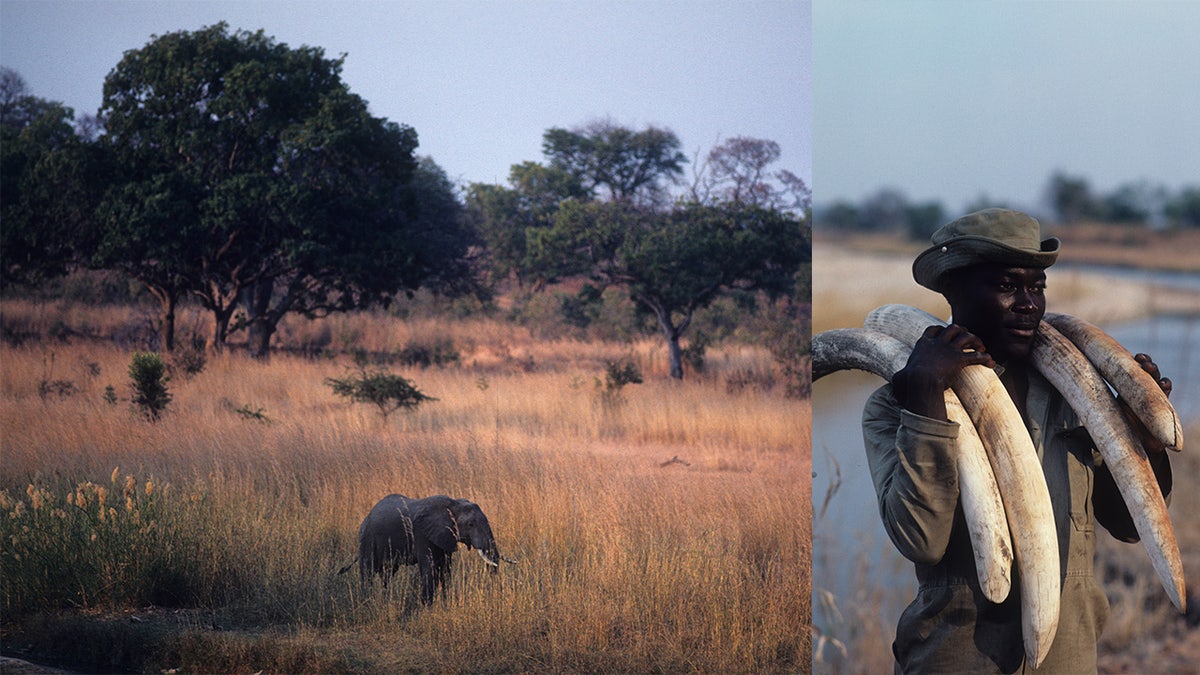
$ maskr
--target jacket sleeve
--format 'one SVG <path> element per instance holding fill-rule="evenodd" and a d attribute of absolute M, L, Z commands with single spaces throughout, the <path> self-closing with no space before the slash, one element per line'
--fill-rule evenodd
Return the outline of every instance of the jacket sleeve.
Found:
<path fill-rule="evenodd" d="M 886 531 L 901 554 L 916 563 L 934 564 L 941 560 L 946 550 L 954 523 L 959 494 L 956 462 L 958 424 L 951 422 L 927 418 L 900 408 L 892 393 L 890 385 L 886 385 L 872 394 L 865 405 L 863 417 L 863 433 L 868 462 L 876 492 L 880 514 Z"/>

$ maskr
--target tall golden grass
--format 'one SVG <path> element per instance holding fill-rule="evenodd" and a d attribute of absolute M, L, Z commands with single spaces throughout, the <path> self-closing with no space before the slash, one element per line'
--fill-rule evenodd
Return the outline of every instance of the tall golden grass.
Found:
<path fill-rule="evenodd" d="M 659 342 L 611 343 L 536 340 L 526 331 L 498 321 L 401 320 L 365 313 L 288 327 L 287 341 L 300 344 L 310 332 L 327 344 L 387 353 L 418 340 L 448 339 L 462 352 L 456 365 L 418 370 L 396 369 L 437 401 L 385 419 L 371 406 L 351 405 L 334 396 L 323 380 L 347 374 L 351 359 L 276 355 L 267 364 L 225 353 L 190 379 L 178 373 L 168 384 L 174 399 L 158 424 L 137 417 L 128 404 L 128 352 L 105 343 L 36 341 L 0 346 L 2 598 L 6 625 L 48 658 L 84 648 L 78 635 L 110 636 L 72 657 L 95 666 L 113 658 L 123 640 L 153 646 L 118 667 L 215 671 L 518 672 L 788 672 L 810 668 L 810 419 L 808 403 L 784 398 L 781 386 L 729 387 L 728 376 L 752 370 L 769 383 L 770 356 L 752 347 L 710 348 L 705 375 L 671 383 Z M 355 575 L 334 573 L 354 556 L 357 525 L 375 500 L 394 491 L 417 497 L 440 493 L 472 499 L 487 513 L 503 553 L 520 561 L 492 576 L 475 556 L 457 555 L 446 601 L 420 609 L 410 583 L 360 586 Z M 6 326 L 20 319 L 39 331 L 50 313 L 106 327 L 130 320 L 100 311 L 5 304 Z M 616 401 L 599 395 L 604 362 L 631 358 L 647 376 L 644 384 L 627 386 Z M 67 396 L 38 385 L 54 379 L 74 384 Z M 109 384 L 122 400 L 104 400 Z M 140 622 L 111 620 L 133 612 Z"/>

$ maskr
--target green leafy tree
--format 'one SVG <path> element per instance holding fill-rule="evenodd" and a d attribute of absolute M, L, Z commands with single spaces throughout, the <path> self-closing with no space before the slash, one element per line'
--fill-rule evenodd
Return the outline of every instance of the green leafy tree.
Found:
<path fill-rule="evenodd" d="M 587 199 L 588 195 L 579 178 L 560 168 L 549 167 L 533 162 L 526 162 L 510 167 L 509 187 L 494 185 L 472 184 L 467 192 L 466 207 L 469 220 L 488 250 L 488 265 L 493 275 L 499 279 L 512 278 L 520 288 L 537 272 L 530 267 L 527 250 L 527 233 L 532 230 L 549 228 L 560 204 L 569 199 Z"/>
<path fill-rule="evenodd" d="M 635 131 L 604 119 L 576 129 L 550 128 L 543 135 L 543 151 L 551 166 L 577 178 L 589 195 L 615 202 L 631 202 L 641 204 L 664 204 L 667 197 L 667 187 L 680 178 L 687 159 L 680 150 L 680 141 L 672 131 L 651 126 L 641 131 Z"/>
<path fill-rule="evenodd" d="M 653 314 L 668 346 L 671 378 L 683 378 L 682 350 L 680 342 L 696 311 L 709 305 L 722 292 L 733 290 L 762 290 L 774 295 L 791 292 L 799 266 L 811 259 L 811 236 L 806 220 L 779 210 L 736 204 L 713 206 L 686 204 L 664 212 L 621 202 L 565 202 L 558 212 L 553 229 L 538 232 L 531 242 L 531 252 L 549 275 L 565 276 L 584 272 L 602 286 L 615 285 L 625 288 L 634 302 Z"/>
<path fill-rule="evenodd" d="M 351 92 L 341 78 L 342 59 L 327 59 L 319 47 L 290 48 L 259 32 L 231 31 L 222 23 L 194 32 L 179 32 L 157 37 L 141 49 L 128 52 L 106 79 L 102 113 L 108 130 L 102 138 L 120 169 L 119 182 L 104 205 L 99 264 L 134 266 L 139 278 L 166 273 L 213 313 L 215 329 L 209 344 L 219 349 L 228 336 L 235 309 L 245 306 L 251 354 L 265 358 L 277 323 L 288 313 L 316 316 L 388 300 L 398 292 L 411 291 L 464 255 L 469 242 L 445 237 L 447 231 L 420 220 L 415 130 L 369 114 L 366 102 Z"/>
<path fill-rule="evenodd" d="M 73 131 L 73 111 L 61 104 L 32 96 L 20 74 L 3 67 L 0 71 L 0 196 L 0 218 L 4 222 L 0 232 L 0 281 L 34 284 L 64 274 L 79 258 L 79 250 L 86 250 L 86 244 L 77 240 L 76 233 L 86 229 L 103 185 L 104 169 L 92 147 Z"/>

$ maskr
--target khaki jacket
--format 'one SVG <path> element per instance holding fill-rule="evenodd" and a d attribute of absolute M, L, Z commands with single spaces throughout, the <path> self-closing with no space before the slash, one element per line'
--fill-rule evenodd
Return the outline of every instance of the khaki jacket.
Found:
<path fill-rule="evenodd" d="M 1019 600 L 1019 579 L 1014 566 L 1012 589 L 1007 600 L 993 605 L 980 591 L 970 542 L 958 496 L 958 477 L 954 462 L 958 424 L 921 417 L 900 408 L 888 384 L 871 395 L 862 415 L 865 445 L 883 525 L 900 553 L 914 562 L 919 585 L 917 596 L 900 617 L 893 649 L 896 673 L 1000 673 L 1033 672 L 1024 659 Z M 1062 588 L 1060 618 L 1053 646 L 1037 673 L 1096 673 L 1097 646 L 1108 612 L 1108 601 L 1094 575 L 1096 503 L 1101 504 L 1101 524 L 1120 540 L 1137 542 L 1138 536 L 1124 503 L 1108 481 L 1097 482 L 1097 474 L 1108 474 L 1091 440 L 1059 393 L 1042 376 L 1031 372 L 1027 401 L 1028 427 L 1042 464 L 1052 502 L 1060 552 Z M 1166 479 L 1159 473 L 1165 492 L 1169 492 L 1169 465 L 1165 463 Z"/>

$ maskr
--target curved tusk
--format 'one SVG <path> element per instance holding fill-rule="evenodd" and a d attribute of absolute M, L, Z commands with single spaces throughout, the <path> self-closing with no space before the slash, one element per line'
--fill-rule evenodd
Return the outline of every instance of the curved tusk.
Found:
<path fill-rule="evenodd" d="M 499 559 L 509 564 L 516 565 L 518 564 L 518 561 L 514 559 L 508 558 L 500 554 Z"/>
<path fill-rule="evenodd" d="M 1011 531 L 1016 563 L 1021 579 L 1022 624 L 1026 656 L 1033 667 L 1037 667 L 1048 652 L 1057 628 L 1061 590 L 1059 552 L 1051 502 L 1035 447 L 1021 417 L 1004 386 L 992 370 L 980 365 L 964 368 L 952 388 L 959 397 L 984 445 L 1000 490 Z M 869 314 L 864 325 L 868 328 L 891 334 L 911 346 L 929 325 L 945 325 L 944 321 L 915 307 L 893 304 L 880 307 Z"/>
<path fill-rule="evenodd" d="M 1101 375 L 1066 337 L 1051 325 L 1043 324 L 1037 332 L 1032 353 L 1034 365 L 1062 394 L 1089 432 L 1124 498 L 1155 570 L 1175 607 L 1183 612 L 1186 604 L 1185 581 L 1179 551 L 1164 499 L 1145 452 L 1137 442 L 1115 399 Z"/>
<path fill-rule="evenodd" d="M 950 419 L 960 425 L 960 451 L 957 458 L 961 501 L 972 544 L 981 589 L 990 602 L 999 603 L 1007 597 L 1011 589 L 1012 544 L 999 490 L 981 440 L 975 432 L 974 426 L 954 392 L 947 391 L 945 397 Z M 888 380 L 905 365 L 911 349 L 895 338 L 880 332 L 854 328 L 828 330 L 812 338 L 813 372 L 814 380 L 829 373 L 845 369 L 865 370 Z"/>
<path fill-rule="evenodd" d="M 1178 451 L 1183 448 L 1183 433 L 1180 418 L 1159 385 L 1141 366 L 1127 349 L 1098 327 L 1082 319 L 1063 314 L 1047 313 L 1043 319 L 1073 343 L 1104 378 L 1126 401 L 1151 434 L 1168 448 Z"/>
<path fill-rule="evenodd" d="M 840 328 L 818 333 L 812 337 L 812 377 L 814 381 L 832 372 L 850 369 L 866 371 L 890 381 L 895 372 L 903 368 L 911 351 L 911 346 L 907 346 L 892 336 L 876 331 L 854 328 Z"/>
<path fill-rule="evenodd" d="M 985 450 L 985 446 L 966 410 L 953 390 L 947 390 L 945 397 L 945 403 L 949 419 L 959 425 L 957 465 L 960 485 L 960 497 L 972 544 L 977 572 L 982 592 L 992 603 L 999 603 L 1006 599 L 1011 589 L 1011 569 L 1013 561 L 1013 548 L 1000 490 Z"/>
<path fill-rule="evenodd" d="M 483 560 L 490 566 L 495 567 L 499 567 L 497 562 L 487 557 L 487 556 L 482 549 L 476 549 Z"/>

